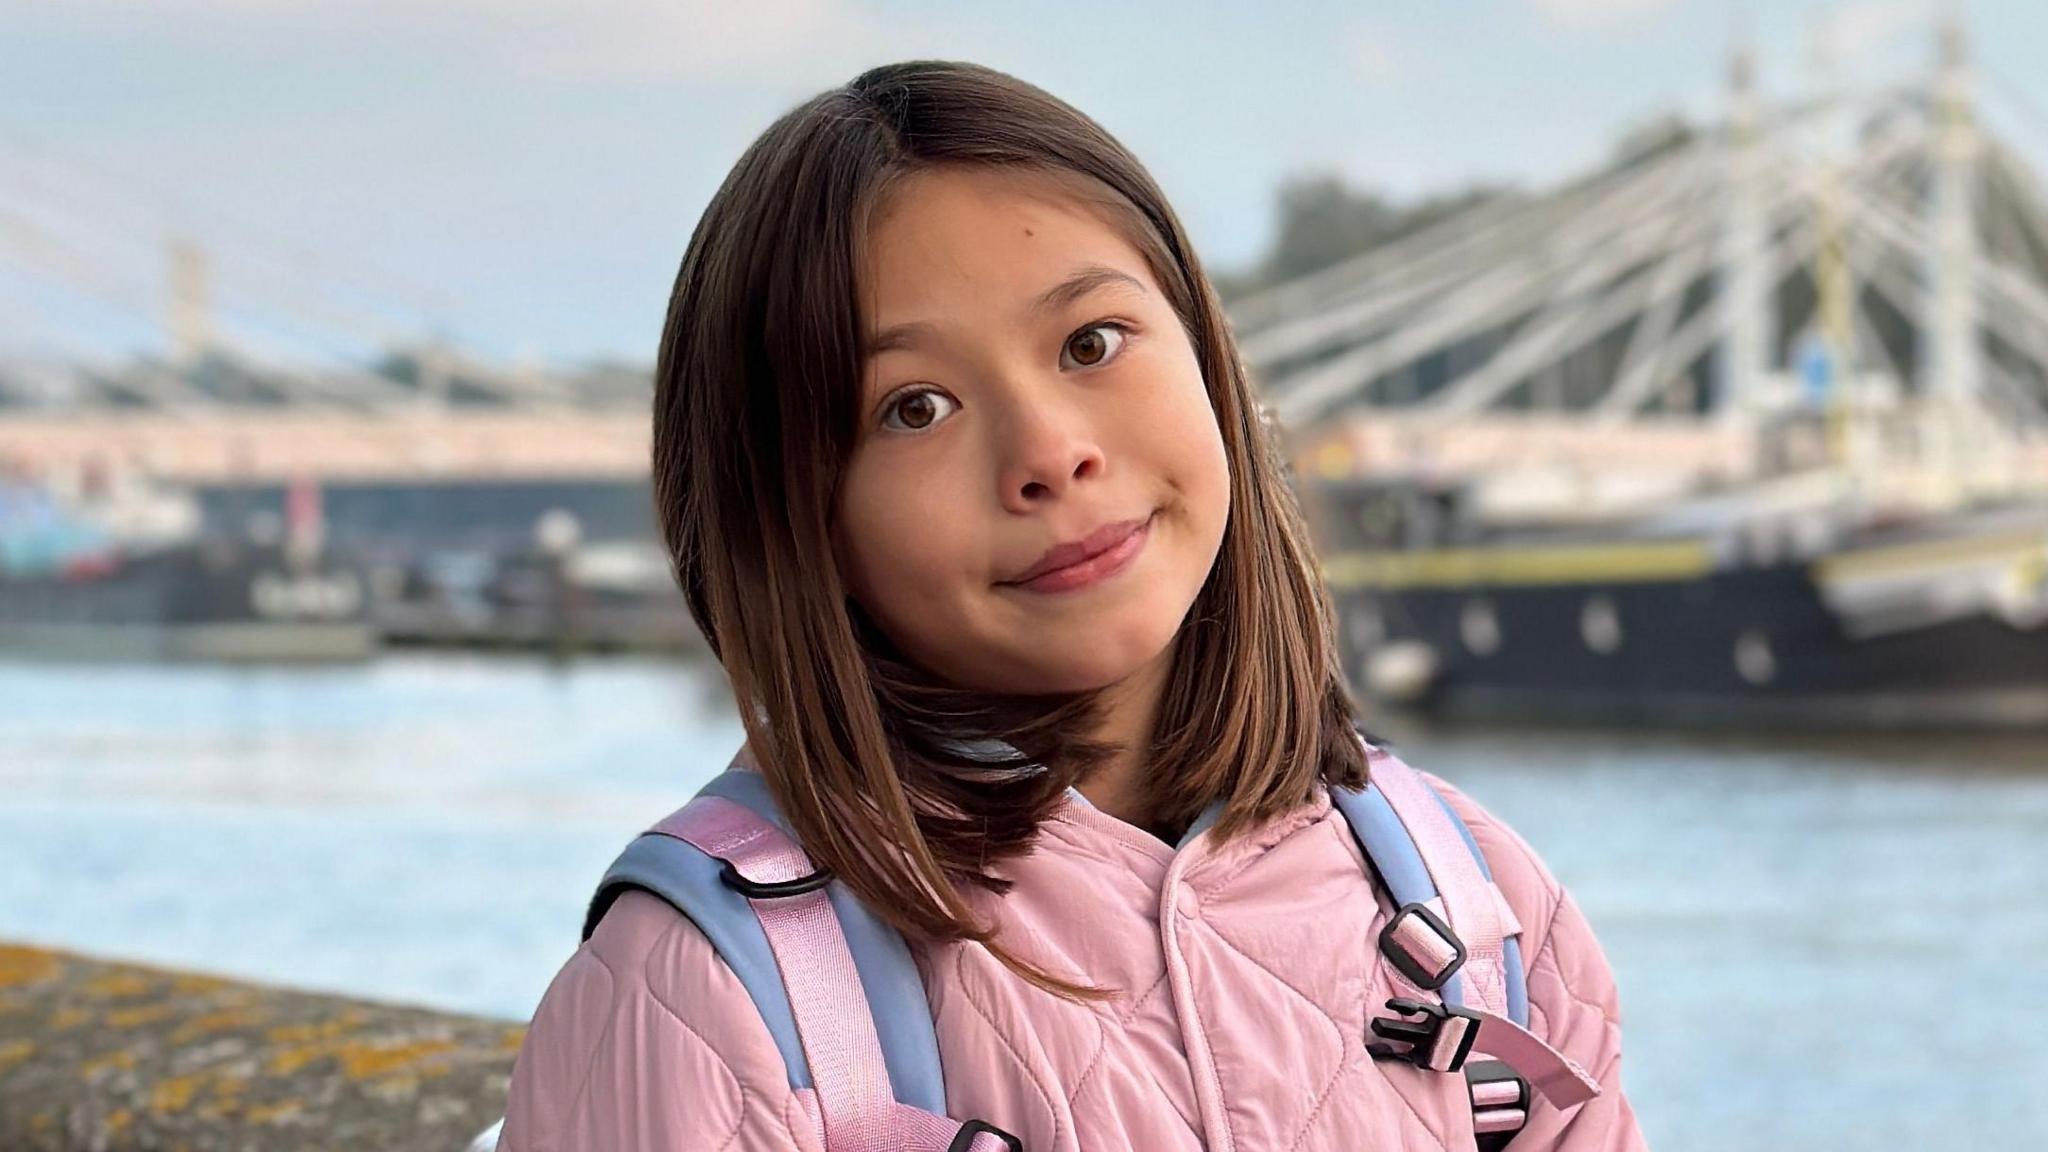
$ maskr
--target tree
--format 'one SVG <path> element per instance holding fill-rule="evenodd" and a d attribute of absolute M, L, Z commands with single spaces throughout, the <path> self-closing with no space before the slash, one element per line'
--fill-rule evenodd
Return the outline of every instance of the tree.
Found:
<path fill-rule="evenodd" d="M 1251 270 L 1219 273 L 1214 278 L 1220 293 L 1228 300 L 1313 272 L 1396 239 L 1505 192 L 1494 186 L 1476 186 L 1406 204 L 1396 203 L 1378 193 L 1354 189 L 1340 176 L 1328 173 L 1310 173 L 1288 178 L 1277 193 L 1278 228 L 1272 249 Z"/>

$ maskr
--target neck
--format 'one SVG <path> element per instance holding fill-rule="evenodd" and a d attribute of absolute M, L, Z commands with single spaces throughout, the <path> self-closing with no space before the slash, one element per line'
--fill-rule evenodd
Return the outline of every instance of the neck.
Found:
<path fill-rule="evenodd" d="M 1103 692 L 1103 712 L 1096 736 L 1116 743 L 1120 750 L 1097 767 L 1087 780 L 1075 786 L 1091 805 L 1136 826 L 1148 829 L 1151 817 L 1148 780 L 1152 739 L 1172 653 L 1171 645 L 1158 658 Z"/>

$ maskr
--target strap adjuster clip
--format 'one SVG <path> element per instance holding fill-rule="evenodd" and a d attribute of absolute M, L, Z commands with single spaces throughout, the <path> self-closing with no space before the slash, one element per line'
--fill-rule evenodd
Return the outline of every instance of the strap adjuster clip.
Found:
<path fill-rule="evenodd" d="M 1401 1060 L 1431 1071 L 1456 1072 L 1463 1068 L 1480 1031 L 1481 1018 L 1470 1010 L 1401 998 L 1387 1000 L 1386 1006 L 1402 1017 L 1416 1017 L 1415 1022 L 1404 1019 L 1376 1018 L 1370 1021 L 1370 1030 L 1382 1041 L 1367 1044 L 1367 1050 L 1376 1059 Z"/>
<path fill-rule="evenodd" d="M 1442 918 L 1423 903 L 1410 903 L 1401 907 L 1382 929 L 1379 937 L 1380 951 L 1405 976 L 1421 988 L 1432 991 L 1440 989 L 1463 965 L 1467 958 L 1467 948 Z"/>
<path fill-rule="evenodd" d="M 948 1145 L 947 1152 L 968 1152 L 978 1134 L 990 1134 L 1003 1141 L 1009 1152 L 1024 1152 L 1024 1145 L 1019 1137 L 978 1119 L 966 1121 Z"/>
<path fill-rule="evenodd" d="M 1478 1059 L 1467 1062 L 1463 1070 L 1471 1103 L 1475 1132 L 1481 1152 L 1499 1152 L 1526 1124 L 1532 1100 L 1530 1086 L 1510 1065 L 1498 1060 Z"/>

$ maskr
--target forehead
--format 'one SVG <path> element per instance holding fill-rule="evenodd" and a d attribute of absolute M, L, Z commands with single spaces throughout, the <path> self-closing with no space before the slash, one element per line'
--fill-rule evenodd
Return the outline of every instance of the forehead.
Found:
<path fill-rule="evenodd" d="M 1005 311 L 1014 310 L 1083 263 L 1096 263 L 1120 270 L 1157 290 L 1143 256 L 1120 231 L 1111 212 L 1082 181 L 1082 177 L 1011 168 L 942 168 L 915 173 L 894 187 L 879 208 L 868 232 L 861 289 L 871 329 L 900 321 L 938 318 L 973 307 L 992 305 Z"/>

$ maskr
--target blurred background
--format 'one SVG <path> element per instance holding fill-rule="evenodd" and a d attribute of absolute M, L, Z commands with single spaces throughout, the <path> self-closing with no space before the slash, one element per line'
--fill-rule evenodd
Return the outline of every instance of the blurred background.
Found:
<path fill-rule="evenodd" d="M 2026 2 L 1498 0 L 1435 4 L 949 6 L 905 0 L 572 5 L 523 0 L 81 0 L 0 8 L 0 940 L 522 1023 L 575 945 L 585 899 L 618 848 L 722 768 L 743 737 L 721 674 L 702 649 L 655 540 L 647 478 L 649 377 L 674 268 L 703 206 L 743 147 L 784 109 L 874 63 L 922 55 L 975 60 L 1036 82 L 1100 120 L 1160 178 L 1223 293 L 1245 355 L 1283 426 L 1337 606 L 1346 664 L 1380 731 L 1513 823 L 1579 897 L 1619 975 L 1627 1024 L 1626 1085 L 1658 1149 L 1982 1148 L 2048 1131 L 2048 906 L 2048 193 L 2048 7 Z M 0 1040 L 0 1070 L 37 1059 L 29 1040 Z"/>

